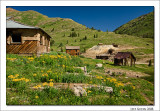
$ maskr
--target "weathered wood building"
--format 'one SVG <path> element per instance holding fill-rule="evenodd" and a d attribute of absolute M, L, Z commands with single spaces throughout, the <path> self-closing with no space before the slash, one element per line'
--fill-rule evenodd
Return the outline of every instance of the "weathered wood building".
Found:
<path fill-rule="evenodd" d="M 114 60 L 114 64 L 117 65 L 126 65 L 130 66 L 135 65 L 136 58 L 134 56 L 131 52 L 119 52 L 115 55 Z"/>
<path fill-rule="evenodd" d="M 80 55 L 80 46 L 66 46 L 66 53 L 70 54 L 71 55 Z"/>
<path fill-rule="evenodd" d="M 44 31 L 41 28 L 29 26 L 22 24 L 19 23 L 9 19 L 10 18 L 7 18 L 6 35 L 6 52 L 9 53 L 15 54 L 30 55 L 36 54 L 46 53 L 50 52 L 50 39 L 51 37 Z"/>
<path fill-rule="evenodd" d="M 101 59 L 105 60 L 109 59 L 109 54 L 99 54 L 101 55 L 96 55 L 96 59 Z"/>

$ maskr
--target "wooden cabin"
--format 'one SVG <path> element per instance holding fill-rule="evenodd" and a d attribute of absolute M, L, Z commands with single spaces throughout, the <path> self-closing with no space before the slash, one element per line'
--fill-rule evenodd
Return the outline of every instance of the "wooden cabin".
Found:
<path fill-rule="evenodd" d="M 101 55 L 96 55 L 96 59 L 100 59 L 105 60 L 109 59 L 109 55 L 107 54 L 99 54 Z"/>
<path fill-rule="evenodd" d="M 66 46 L 66 53 L 70 54 L 71 55 L 80 55 L 80 46 Z"/>
<path fill-rule="evenodd" d="M 10 18 L 7 18 L 6 35 L 6 51 L 7 53 L 16 54 L 27 55 L 31 55 L 35 54 L 37 55 L 43 53 L 49 53 L 50 51 L 50 39 L 51 37 L 44 31 L 41 28 L 29 26 L 22 24 L 19 23 L 9 19 Z"/>
<path fill-rule="evenodd" d="M 126 65 L 130 66 L 134 65 L 135 67 L 135 63 L 136 59 L 132 53 L 130 52 L 119 52 L 115 55 L 114 60 L 114 64 L 117 65 L 125 65 L 126 67 Z"/>

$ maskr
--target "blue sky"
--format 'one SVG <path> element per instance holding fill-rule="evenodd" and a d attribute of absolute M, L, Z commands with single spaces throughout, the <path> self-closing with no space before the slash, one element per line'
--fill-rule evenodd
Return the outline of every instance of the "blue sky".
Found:
<path fill-rule="evenodd" d="M 154 7 L 150 6 L 9 6 L 12 8 L 21 11 L 33 10 L 38 12 L 49 17 L 54 17 L 69 18 L 81 24 L 85 25 L 90 28 L 93 27 L 96 29 L 99 29 L 103 31 L 110 30 L 108 31 L 113 31 L 120 26 L 140 16 L 148 13 L 154 11 Z"/>

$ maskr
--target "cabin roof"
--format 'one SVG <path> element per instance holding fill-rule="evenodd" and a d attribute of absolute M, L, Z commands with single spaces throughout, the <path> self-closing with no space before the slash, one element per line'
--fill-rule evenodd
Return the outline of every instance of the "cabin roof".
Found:
<path fill-rule="evenodd" d="M 40 29 L 40 28 L 26 25 L 16 22 L 12 20 L 7 20 L 7 24 L 6 27 L 9 28 L 22 28 L 35 29 Z"/>
<path fill-rule="evenodd" d="M 80 49 L 80 46 L 66 46 L 66 49 Z"/>
<path fill-rule="evenodd" d="M 109 54 L 99 54 L 101 55 L 96 55 L 99 56 L 109 56 Z"/>
<path fill-rule="evenodd" d="M 9 19 L 12 17 L 7 17 L 6 20 L 7 18 L 6 24 L 6 28 L 15 29 L 39 29 L 43 31 L 41 32 L 44 32 L 46 34 L 51 38 L 49 34 L 48 34 L 43 30 L 40 28 L 26 25 L 16 22 L 12 20 Z"/>
<path fill-rule="evenodd" d="M 127 58 L 131 55 L 134 59 L 136 59 L 132 53 L 130 52 L 118 52 L 115 56 L 114 58 L 119 59 L 123 59 Z"/>

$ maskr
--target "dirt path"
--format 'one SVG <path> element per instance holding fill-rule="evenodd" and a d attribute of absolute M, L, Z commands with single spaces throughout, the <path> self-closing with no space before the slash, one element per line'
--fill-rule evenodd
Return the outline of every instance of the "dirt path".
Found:
<path fill-rule="evenodd" d="M 121 74 L 126 74 L 127 77 L 139 77 L 150 76 L 150 75 L 140 72 L 136 72 L 129 70 L 120 69 L 112 68 L 105 68 L 106 75 L 107 74 L 112 75 L 113 73 L 121 75 L 119 74 L 123 75 Z"/>
<path fill-rule="evenodd" d="M 141 94 L 150 105 L 153 105 L 154 103 L 154 101 L 152 101 L 148 98 L 147 98 L 145 94 L 141 93 Z"/>

